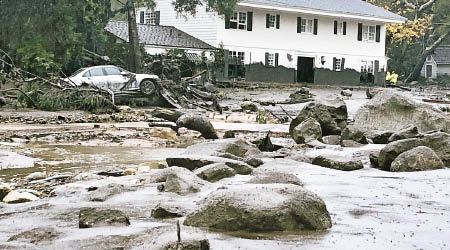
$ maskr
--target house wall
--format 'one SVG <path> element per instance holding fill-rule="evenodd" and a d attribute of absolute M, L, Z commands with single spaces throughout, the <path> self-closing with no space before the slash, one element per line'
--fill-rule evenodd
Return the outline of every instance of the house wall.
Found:
<path fill-rule="evenodd" d="M 217 29 L 218 15 L 214 13 L 208 12 L 206 11 L 205 7 L 198 7 L 197 12 L 195 16 L 188 15 L 184 17 L 175 11 L 171 1 L 167 0 L 155 0 L 156 6 L 155 10 L 160 11 L 160 25 L 169 26 L 173 26 L 211 45 L 216 46 L 217 44 Z M 136 20 L 139 22 L 140 11 L 145 11 L 147 8 L 136 8 Z"/>
<path fill-rule="evenodd" d="M 437 70 L 437 75 L 443 75 L 448 74 L 446 75 L 450 76 L 450 65 L 438 65 Z"/>

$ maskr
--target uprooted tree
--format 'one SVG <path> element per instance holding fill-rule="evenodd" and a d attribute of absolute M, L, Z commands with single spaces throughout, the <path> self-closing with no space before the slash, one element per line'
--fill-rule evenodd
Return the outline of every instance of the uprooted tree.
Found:
<path fill-rule="evenodd" d="M 405 24 L 393 24 L 387 26 L 387 52 L 391 60 L 390 64 L 392 69 L 406 76 L 406 82 L 417 80 L 420 76 L 420 72 L 427 57 L 434 52 L 435 48 L 441 44 L 449 40 L 450 22 L 450 1 L 446 0 L 369 0 L 367 1 L 386 9 L 397 13 L 408 18 Z"/>

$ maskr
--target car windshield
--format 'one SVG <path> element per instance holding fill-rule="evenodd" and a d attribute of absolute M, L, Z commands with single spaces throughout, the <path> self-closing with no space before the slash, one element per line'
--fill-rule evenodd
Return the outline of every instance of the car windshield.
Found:
<path fill-rule="evenodd" d="M 74 77 L 81 73 L 81 72 L 85 70 L 85 68 L 82 68 L 74 72 L 71 76 L 72 77 Z"/>

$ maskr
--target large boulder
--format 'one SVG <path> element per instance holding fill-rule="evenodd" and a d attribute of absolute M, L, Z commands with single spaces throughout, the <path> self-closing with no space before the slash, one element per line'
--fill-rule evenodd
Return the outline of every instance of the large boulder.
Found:
<path fill-rule="evenodd" d="M 192 172 L 186 169 L 181 168 L 177 168 L 178 170 L 168 174 L 165 183 L 159 186 L 158 188 L 160 191 L 176 193 L 180 195 L 185 195 L 191 193 L 195 193 L 199 192 L 201 188 L 205 185 L 205 182 Z"/>
<path fill-rule="evenodd" d="M 193 114 L 186 114 L 182 116 L 176 121 L 177 126 L 180 127 L 184 127 L 188 129 L 200 132 L 202 136 L 206 139 L 218 139 L 217 133 L 216 132 L 213 126 L 209 120 L 204 116 Z"/>
<path fill-rule="evenodd" d="M 289 131 L 292 136 L 293 130 L 300 124 L 304 121 L 309 118 L 313 118 L 319 122 L 321 126 L 322 131 L 322 135 L 326 136 L 329 135 L 340 135 L 342 130 L 346 127 L 347 117 L 347 108 L 345 102 L 339 98 L 333 99 L 323 99 L 317 100 L 307 105 L 302 109 L 297 117 L 291 122 Z"/>
<path fill-rule="evenodd" d="M 400 140 L 414 138 L 418 136 L 419 134 L 418 128 L 415 126 L 413 124 L 394 133 L 389 137 L 388 142 L 392 142 Z"/>
<path fill-rule="evenodd" d="M 405 152 L 401 154 L 392 162 L 390 170 L 393 172 L 408 172 L 430 170 L 441 169 L 445 167 L 441 160 L 431 148 L 423 146 L 419 146 Z"/>
<path fill-rule="evenodd" d="M 30 202 L 38 200 L 40 198 L 35 195 L 28 192 L 25 192 L 11 191 L 3 198 L 3 202 L 6 203 L 10 204 L 23 203 Z"/>
<path fill-rule="evenodd" d="M 330 136 L 326 136 L 322 137 L 322 141 L 324 144 L 333 145 L 340 145 L 341 141 L 341 136 L 337 135 L 328 135 Z"/>
<path fill-rule="evenodd" d="M 243 158 L 248 156 L 260 154 L 260 150 L 253 144 L 243 140 L 239 139 L 231 138 L 233 139 L 227 139 L 217 140 L 210 142 L 200 143 L 195 145 L 189 146 L 186 150 L 185 154 L 192 155 L 202 155 L 223 157 L 226 154 L 230 154 L 236 157 Z"/>
<path fill-rule="evenodd" d="M 392 130 L 397 131 L 407 126 L 412 125 L 417 126 L 419 132 L 441 129 L 449 133 L 450 129 L 450 120 L 448 115 L 430 105 L 418 103 L 411 98 L 391 89 L 380 92 L 376 96 L 357 111 L 354 118 L 356 126 L 366 130 Z"/>
<path fill-rule="evenodd" d="M 367 138 L 372 140 L 374 144 L 387 144 L 389 143 L 389 139 L 394 133 L 394 131 L 386 130 L 373 130 L 375 131 L 366 132 L 366 136 Z"/>
<path fill-rule="evenodd" d="M 18 241 L 35 245 L 35 246 L 43 244 L 46 244 L 52 241 L 53 241 L 59 237 L 60 233 L 55 230 L 54 228 L 48 227 L 39 227 L 41 228 L 36 228 L 23 232 L 20 233 L 13 236 L 8 239 L 8 242 L 14 241 Z"/>
<path fill-rule="evenodd" d="M 318 140 L 323 137 L 322 136 L 322 131 L 320 123 L 318 122 L 313 118 L 308 118 L 293 129 L 291 135 L 295 142 L 299 144 L 303 144 L 310 141 L 314 140 Z"/>
<path fill-rule="evenodd" d="M 258 172 L 254 177 L 247 182 L 247 183 L 252 184 L 272 184 L 276 183 L 285 184 L 292 184 L 301 186 L 305 185 L 303 183 L 296 175 L 288 173 L 278 172 Z"/>
<path fill-rule="evenodd" d="M 368 144 L 368 141 L 365 135 L 364 131 L 361 130 L 353 126 L 349 126 L 345 128 L 344 128 L 341 135 L 341 141 L 349 140 L 354 141 L 360 144 Z"/>
<path fill-rule="evenodd" d="M 79 215 L 79 228 L 91 228 L 95 227 L 116 226 L 129 226 L 130 224 L 129 217 L 123 212 L 119 210 L 108 209 L 90 208 L 85 208 L 80 210 Z"/>
<path fill-rule="evenodd" d="M 172 204 L 165 202 L 161 203 L 159 203 L 153 210 L 152 208 L 151 215 L 152 217 L 158 219 L 164 219 L 181 217 L 186 213 L 182 208 L 175 206 Z"/>
<path fill-rule="evenodd" d="M 342 158 L 331 156 L 319 156 L 315 158 L 314 158 L 312 162 L 312 164 L 328 168 L 345 171 L 349 171 L 358 170 L 363 168 L 363 165 L 361 161 L 357 160 Z"/>
<path fill-rule="evenodd" d="M 103 202 L 107 200 L 113 196 L 121 193 L 127 191 L 131 191 L 135 189 L 128 187 L 127 187 L 121 184 L 113 183 L 109 183 L 109 184 L 98 187 L 93 191 L 92 190 L 89 194 L 89 199 L 90 201 L 99 202 Z"/>
<path fill-rule="evenodd" d="M 224 163 L 215 163 L 217 164 L 212 164 L 198 169 L 194 171 L 195 174 L 202 179 L 211 182 L 215 182 L 225 178 L 231 177 L 236 175 L 236 173 L 234 169 L 228 166 Z"/>
<path fill-rule="evenodd" d="M 244 230 L 256 232 L 280 231 L 305 229 L 312 230 L 321 230 L 331 228 L 331 219 L 323 200 L 313 193 L 297 185 L 287 184 L 245 184 L 215 191 L 208 195 L 199 209 L 186 217 L 184 224 L 188 226 L 203 227 L 228 231 L 233 231 Z"/>

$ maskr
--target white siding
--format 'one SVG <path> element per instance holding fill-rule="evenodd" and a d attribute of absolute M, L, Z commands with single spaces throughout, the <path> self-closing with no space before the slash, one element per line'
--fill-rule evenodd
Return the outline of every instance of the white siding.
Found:
<path fill-rule="evenodd" d="M 450 76 L 450 65 L 438 65 L 437 70 L 437 74 L 440 75 L 446 75 Z"/>
<path fill-rule="evenodd" d="M 208 12 L 206 11 L 205 7 L 198 7 L 196 15 L 194 17 L 190 15 L 184 17 L 175 12 L 171 1 L 167 0 L 156 0 L 157 7 L 156 5 L 155 11 L 160 11 L 160 25 L 169 26 L 173 26 L 213 46 L 217 46 L 217 26 L 218 18 L 217 14 Z M 141 10 L 145 10 L 145 8 L 140 8 L 136 10 L 137 18 L 138 23 L 139 21 L 139 13 Z"/>
<path fill-rule="evenodd" d="M 266 14 L 269 12 L 265 10 L 253 10 L 242 8 L 241 11 L 253 11 L 253 31 L 247 31 L 231 29 L 225 29 L 224 19 L 222 17 L 218 23 L 218 39 L 219 43 L 223 43 L 225 49 L 246 52 L 246 63 L 264 62 L 265 58 L 265 52 L 276 53 L 280 54 L 279 64 L 288 67 L 296 68 L 297 62 L 296 56 L 315 57 L 316 67 L 321 67 L 332 68 L 333 61 L 333 57 L 342 58 L 346 59 L 345 64 L 346 68 L 352 68 L 359 71 L 361 68 L 361 60 L 380 61 L 380 68 L 386 68 L 385 45 L 385 25 L 381 23 L 373 23 L 363 22 L 364 24 L 381 25 L 381 42 L 366 42 L 357 40 L 358 26 L 358 21 L 352 20 L 338 20 L 347 22 L 347 35 L 334 35 L 334 19 L 326 17 L 321 17 L 282 12 L 270 12 L 272 14 L 280 14 L 281 18 L 280 23 L 280 29 L 266 28 Z M 318 18 L 318 35 L 302 33 L 297 33 L 297 17 L 311 19 Z M 326 62 L 324 66 L 320 63 L 321 56 L 325 56 Z M 288 61 L 287 54 L 291 54 L 294 61 Z"/>

